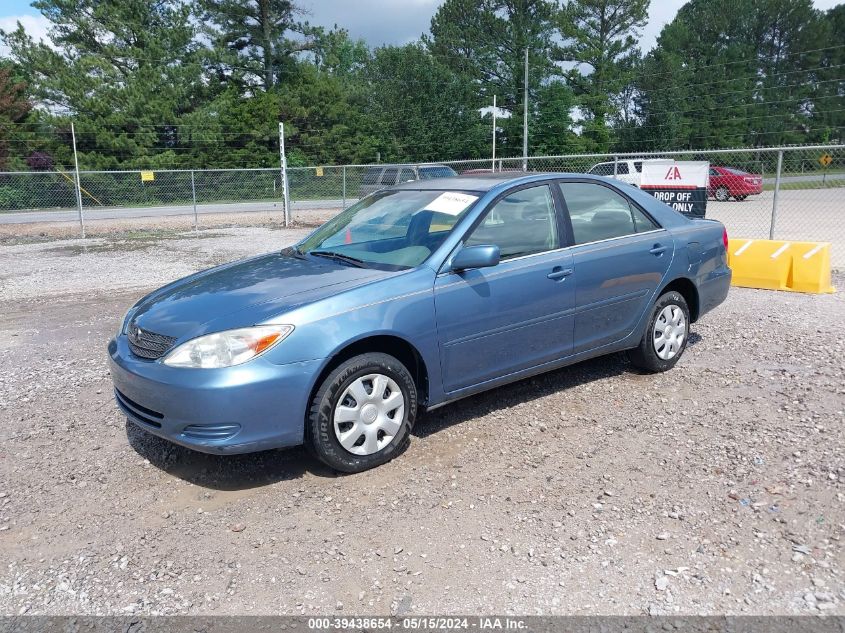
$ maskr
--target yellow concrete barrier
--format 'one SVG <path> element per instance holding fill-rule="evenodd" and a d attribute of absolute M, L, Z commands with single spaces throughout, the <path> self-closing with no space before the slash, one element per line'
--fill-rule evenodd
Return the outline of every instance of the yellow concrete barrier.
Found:
<path fill-rule="evenodd" d="M 814 293 L 831 293 L 835 290 L 831 284 L 830 243 L 822 242 L 801 242 L 765 240 L 729 239 L 728 262 L 733 272 L 732 285 L 746 287 Z"/>

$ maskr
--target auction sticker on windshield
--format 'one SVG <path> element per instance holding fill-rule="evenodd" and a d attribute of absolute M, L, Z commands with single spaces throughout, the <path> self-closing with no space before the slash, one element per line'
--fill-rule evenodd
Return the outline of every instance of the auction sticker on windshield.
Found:
<path fill-rule="evenodd" d="M 466 209 L 471 204 L 477 200 L 478 196 L 456 192 L 445 192 L 426 205 L 425 210 L 444 213 L 450 215 L 458 215 Z"/>

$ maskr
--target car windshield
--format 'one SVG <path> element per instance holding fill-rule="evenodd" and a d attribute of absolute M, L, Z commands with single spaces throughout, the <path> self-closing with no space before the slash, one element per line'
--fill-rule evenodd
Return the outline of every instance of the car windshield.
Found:
<path fill-rule="evenodd" d="M 737 175 L 749 175 L 749 173 L 735 168 L 723 168 L 725 172 L 726 171 L 732 174 Z"/>
<path fill-rule="evenodd" d="M 418 266 L 440 245 L 455 225 L 479 198 L 479 192 L 439 190 L 403 190 L 382 191 L 363 199 L 325 224 L 298 245 L 297 252 L 302 255 L 329 258 L 348 265 L 396 270 Z"/>

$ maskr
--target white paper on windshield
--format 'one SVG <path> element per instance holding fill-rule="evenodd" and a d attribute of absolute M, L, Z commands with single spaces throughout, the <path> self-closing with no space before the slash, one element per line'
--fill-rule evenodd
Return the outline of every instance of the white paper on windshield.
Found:
<path fill-rule="evenodd" d="M 458 215 L 472 203 L 478 199 L 478 196 L 456 192 L 445 192 L 426 205 L 425 210 L 443 213 L 450 215 Z"/>

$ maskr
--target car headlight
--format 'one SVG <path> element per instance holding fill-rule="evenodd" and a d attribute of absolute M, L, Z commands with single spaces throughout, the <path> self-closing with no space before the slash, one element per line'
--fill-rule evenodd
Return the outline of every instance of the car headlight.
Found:
<path fill-rule="evenodd" d="M 164 358 L 163 363 L 173 367 L 198 368 L 224 368 L 244 363 L 262 354 L 286 338 L 295 328 L 291 325 L 267 325 L 231 330 L 202 336 L 186 342 L 174 349 Z"/>

